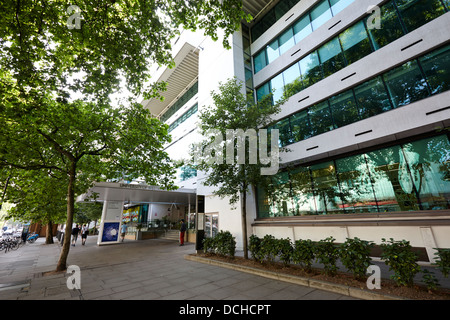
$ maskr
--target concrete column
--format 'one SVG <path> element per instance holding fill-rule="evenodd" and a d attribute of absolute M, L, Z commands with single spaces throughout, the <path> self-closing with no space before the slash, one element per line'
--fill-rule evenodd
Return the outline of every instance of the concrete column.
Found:
<path fill-rule="evenodd" d="M 431 227 L 420 227 L 420 229 L 423 241 L 429 260 L 432 264 L 436 262 L 435 252 L 437 251 L 433 248 L 437 248 L 437 247 Z"/>
<path fill-rule="evenodd" d="M 102 215 L 97 243 L 98 245 L 113 244 L 120 242 L 120 229 L 122 220 L 123 206 L 124 205 L 123 201 L 104 201 Z"/>

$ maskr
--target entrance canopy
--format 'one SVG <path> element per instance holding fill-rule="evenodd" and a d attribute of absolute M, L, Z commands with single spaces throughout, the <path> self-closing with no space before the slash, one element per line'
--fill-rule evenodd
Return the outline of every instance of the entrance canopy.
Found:
<path fill-rule="evenodd" d="M 173 204 L 178 204 L 182 205 L 195 204 L 196 194 L 196 190 L 183 188 L 171 191 L 164 190 L 156 186 L 140 184 L 112 183 L 114 182 L 98 182 L 90 189 L 88 193 L 82 195 L 77 198 L 78 202 L 84 201 L 95 193 L 97 196 L 96 200 L 102 202 L 107 201 L 124 202 L 125 204 L 138 203 Z"/>

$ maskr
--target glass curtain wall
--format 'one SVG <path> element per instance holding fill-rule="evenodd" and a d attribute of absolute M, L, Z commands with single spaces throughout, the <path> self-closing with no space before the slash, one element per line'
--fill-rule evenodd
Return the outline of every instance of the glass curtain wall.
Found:
<path fill-rule="evenodd" d="M 408 62 L 385 73 L 369 80 L 357 86 L 298 112 L 276 123 L 271 128 L 280 128 L 280 147 L 303 140 L 308 138 L 382 113 L 414 102 L 438 93 L 444 92 L 450 88 L 450 44 L 423 56 Z"/>
<path fill-rule="evenodd" d="M 317 215 L 351 213 L 438 210 L 450 209 L 450 144 L 448 135 L 440 135 L 403 144 L 384 148 L 364 153 L 327 161 L 309 166 L 298 166 L 290 170 L 278 173 L 273 179 L 273 183 L 270 190 L 257 189 L 258 218 L 299 215 Z"/>
<path fill-rule="evenodd" d="M 302 40 L 325 23 L 355 0 L 322 0 L 311 9 L 294 22 L 291 27 L 285 30 L 280 36 L 275 39 L 268 45 L 254 56 L 254 72 L 255 74 Z M 252 29 L 252 34 L 258 34 L 262 31 L 259 27 L 259 22 Z M 283 3 L 285 1 L 281 1 L 279 4 Z M 294 0 L 294 4 L 298 2 Z M 272 21 L 275 19 L 267 19 Z"/>
<path fill-rule="evenodd" d="M 274 97 L 272 102 L 276 103 L 283 94 L 284 89 L 284 97 L 289 97 L 293 95 L 364 57 L 448 11 L 448 2 L 446 7 L 441 0 L 402 1 L 392 0 L 381 7 L 381 23 L 384 27 L 380 29 L 367 29 L 367 17 L 365 17 L 317 49 L 307 55 L 286 70 L 274 77 L 283 78 L 284 83 L 277 82 L 278 95 Z M 266 47 L 264 58 L 258 54 L 254 56 L 254 67 L 255 73 L 275 59 L 280 55 L 278 38 Z M 267 90 L 266 85 L 268 85 L 268 93 L 272 91 L 270 80 L 257 89 L 257 95 L 260 99 L 265 95 Z M 299 68 L 300 74 L 297 79 L 293 79 L 291 74 L 286 81 L 284 75 L 290 68 Z M 296 82 L 302 85 L 291 85 Z M 417 7 L 425 11 L 413 9 Z"/>

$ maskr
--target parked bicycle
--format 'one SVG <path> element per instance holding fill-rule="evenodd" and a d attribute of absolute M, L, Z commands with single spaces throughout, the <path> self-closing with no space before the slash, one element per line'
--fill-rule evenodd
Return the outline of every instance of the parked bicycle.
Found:
<path fill-rule="evenodd" d="M 0 250 L 5 250 L 5 253 L 10 250 L 16 250 L 19 248 L 21 240 L 13 237 L 5 237 L 7 238 L 2 238 L 0 241 Z"/>
<path fill-rule="evenodd" d="M 39 235 L 34 232 L 32 233 L 30 233 L 27 238 L 27 240 L 29 243 L 33 243 L 38 239 Z"/>

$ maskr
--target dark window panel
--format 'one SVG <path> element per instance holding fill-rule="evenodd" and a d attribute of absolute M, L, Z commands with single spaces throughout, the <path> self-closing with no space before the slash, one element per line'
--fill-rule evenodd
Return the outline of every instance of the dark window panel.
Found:
<path fill-rule="evenodd" d="M 338 127 L 341 127 L 354 122 L 358 121 L 359 119 L 358 111 L 356 103 L 352 90 L 348 90 L 329 99 L 331 110 L 335 125 Z"/>

